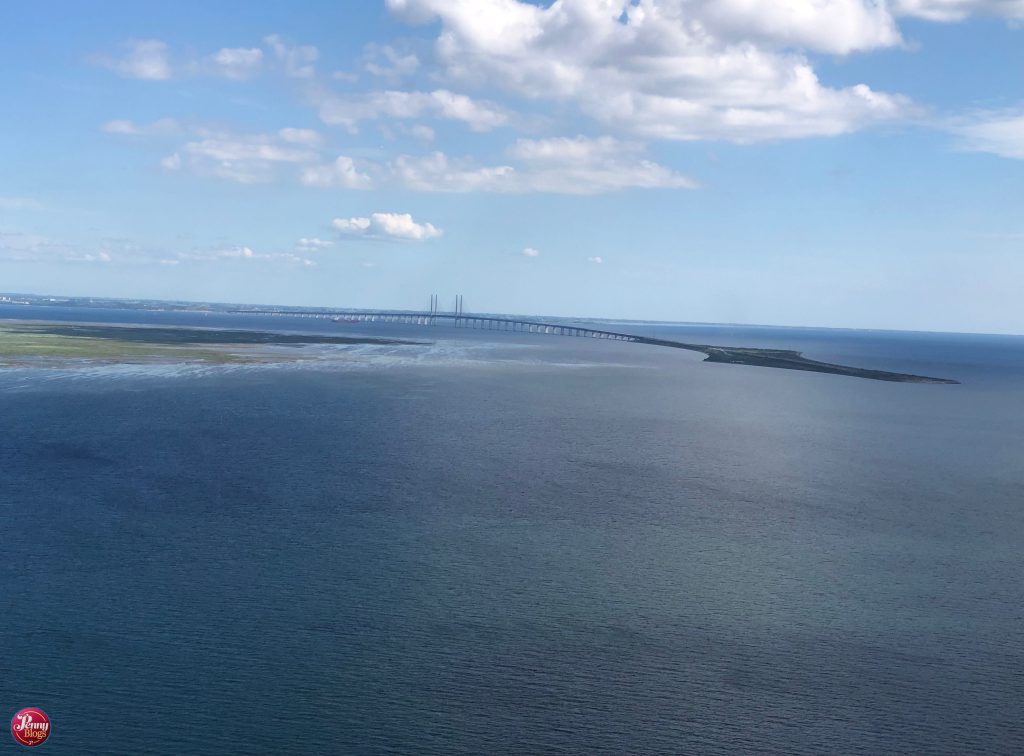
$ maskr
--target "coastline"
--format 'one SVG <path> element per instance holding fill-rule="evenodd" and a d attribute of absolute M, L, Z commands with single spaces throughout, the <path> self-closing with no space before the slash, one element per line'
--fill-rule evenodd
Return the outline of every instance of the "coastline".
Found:
<path fill-rule="evenodd" d="M 170 360 L 215 363 L 253 363 L 298 360 L 303 358 L 298 348 L 310 345 L 336 345 L 425 346 L 431 342 L 392 338 L 286 333 L 255 330 L 125 324 L 105 324 L 49 321 L 0 320 L 0 367 L 30 367 L 34 365 L 86 360 L 109 363 L 132 363 L 163 362 Z M 694 351 L 704 354 L 706 362 L 814 372 L 890 382 L 954 385 L 959 384 L 957 380 L 851 366 L 812 360 L 793 350 L 708 345 L 634 336 L 634 343 Z M 297 349 L 293 354 L 259 352 L 260 347 L 292 347 Z"/>

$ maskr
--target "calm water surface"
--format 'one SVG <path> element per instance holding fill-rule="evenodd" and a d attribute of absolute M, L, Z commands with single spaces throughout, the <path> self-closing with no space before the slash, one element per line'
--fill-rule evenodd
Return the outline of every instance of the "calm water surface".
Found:
<path fill-rule="evenodd" d="M 0 639 L 0 703 L 7 714 L 33 704 L 50 714 L 55 732 L 44 748 L 56 754 L 391 753 L 1024 753 L 1024 342 L 1023 338 L 701 326 L 621 326 L 663 338 L 801 349 L 811 358 L 960 379 L 961 386 L 900 384 L 743 366 L 701 364 L 701 355 L 629 344 L 436 328 L 356 326 L 265 318 L 7 307 L 0 315 L 400 335 L 437 342 L 433 347 L 353 348 L 339 358 L 304 367 L 0 371 Z"/>

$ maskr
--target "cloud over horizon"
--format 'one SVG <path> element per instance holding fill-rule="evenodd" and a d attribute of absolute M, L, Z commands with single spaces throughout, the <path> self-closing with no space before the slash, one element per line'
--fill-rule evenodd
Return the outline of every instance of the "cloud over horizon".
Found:
<path fill-rule="evenodd" d="M 437 228 L 430 223 L 416 223 L 410 214 L 374 212 L 368 217 L 337 218 L 332 223 L 333 228 L 341 234 L 348 236 L 364 236 L 374 238 L 387 238 L 411 241 L 423 241 L 439 237 L 443 234 L 442 230 Z"/>

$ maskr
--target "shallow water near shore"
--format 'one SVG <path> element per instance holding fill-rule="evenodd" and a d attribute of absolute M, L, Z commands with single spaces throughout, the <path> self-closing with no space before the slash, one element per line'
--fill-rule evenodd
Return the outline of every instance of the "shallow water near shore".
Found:
<path fill-rule="evenodd" d="M 46 748 L 58 753 L 729 753 L 762 750 L 792 753 L 1019 752 L 1024 748 L 1024 563 L 1024 338 L 710 326 L 632 325 L 645 336 L 705 343 L 800 350 L 813 359 L 957 379 L 963 385 L 914 385 L 701 361 L 700 354 L 630 344 L 488 332 L 236 316 L 0 307 L 0 316 L 289 330 L 431 341 L 430 347 L 329 347 L 320 359 L 276 365 L 91 366 L 0 370 L 0 514 L 0 606 L 0 697 L 11 709 L 39 705 L 55 724 Z"/>

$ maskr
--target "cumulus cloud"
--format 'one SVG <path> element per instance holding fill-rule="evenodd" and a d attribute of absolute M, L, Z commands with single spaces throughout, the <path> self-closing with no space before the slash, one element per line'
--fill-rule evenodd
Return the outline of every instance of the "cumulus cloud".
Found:
<path fill-rule="evenodd" d="M 643 146 L 606 137 L 592 139 L 580 136 L 572 138 L 555 138 L 539 140 L 518 140 L 507 152 L 517 165 L 480 166 L 468 159 L 453 159 L 438 151 L 422 156 L 402 155 L 387 165 L 387 171 L 393 183 L 417 191 L 442 192 L 464 192 L 481 191 L 515 193 L 536 192 L 575 194 L 595 194 L 633 188 L 690 188 L 695 185 L 692 180 L 644 157 Z"/>
<path fill-rule="evenodd" d="M 295 78 L 312 78 L 315 74 L 315 64 L 319 57 L 319 52 L 316 47 L 307 45 L 297 46 L 292 46 L 286 43 L 280 35 L 274 34 L 264 38 L 265 43 L 282 66 L 286 75 Z"/>
<path fill-rule="evenodd" d="M 332 225 L 339 233 L 352 236 L 366 236 L 418 241 L 422 241 L 441 236 L 443 232 L 430 223 L 419 223 L 413 220 L 411 214 L 387 213 L 376 212 L 367 217 L 339 218 L 334 220 Z"/>
<path fill-rule="evenodd" d="M 259 48 L 223 48 L 210 57 L 208 62 L 211 72 L 229 79 L 242 80 L 249 78 L 259 72 L 263 59 L 263 50 Z"/>
<path fill-rule="evenodd" d="M 984 15 L 1005 18 L 1011 20 L 1024 20 L 1024 0 L 894 0 L 894 11 L 901 15 L 917 17 L 936 22 L 957 22 L 973 15 Z"/>
<path fill-rule="evenodd" d="M 538 257 L 540 253 L 536 248 L 527 247 L 522 250 L 521 254 L 526 257 L 533 258 Z"/>
<path fill-rule="evenodd" d="M 477 101 L 469 97 L 442 89 L 429 92 L 387 90 L 355 95 L 342 95 L 324 90 L 316 90 L 311 93 L 311 100 L 325 124 L 342 126 L 354 132 L 362 121 L 389 118 L 405 120 L 429 117 L 462 122 L 475 131 L 488 131 L 508 122 L 508 115 L 504 109 L 494 103 Z"/>
<path fill-rule="evenodd" d="M 366 189 L 391 187 L 421 192 L 464 193 L 468 192 L 594 194 L 634 188 L 692 188 L 696 184 L 690 179 L 645 157 L 643 145 L 607 137 L 589 138 L 579 136 L 536 140 L 519 139 L 508 151 L 510 163 L 484 166 L 472 158 L 452 158 L 440 150 L 420 155 L 404 154 L 386 161 L 361 160 L 358 166 L 352 158 L 340 155 L 333 163 L 306 166 L 301 181 L 308 186 Z"/>
<path fill-rule="evenodd" d="M 315 147 L 321 144 L 322 138 L 319 133 L 312 129 L 298 128 L 284 128 L 279 130 L 278 135 L 282 141 L 291 144 L 302 145 L 310 147 Z"/>
<path fill-rule="evenodd" d="M 174 119 L 162 119 L 153 123 L 140 125 L 128 120 L 109 121 L 101 127 L 108 133 L 132 136 L 164 136 L 187 131 L 191 139 L 183 144 L 174 152 L 161 159 L 160 164 L 166 170 L 175 171 L 187 168 L 198 174 L 214 176 L 242 183 L 256 183 L 269 181 L 280 176 L 277 167 L 291 165 L 302 169 L 316 166 L 320 158 L 321 135 L 315 130 L 289 127 L 270 133 L 238 134 L 227 131 L 202 127 L 187 129 Z"/>
<path fill-rule="evenodd" d="M 520 139 L 509 150 L 510 155 L 524 162 L 529 167 L 525 181 L 530 190 L 566 193 L 590 194 L 630 188 L 692 188 L 696 185 L 692 180 L 643 157 L 644 146 L 606 136 L 595 138 L 579 136 L 573 138 L 563 137 L 534 140 Z"/>
<path fill-rule="evenodd" d="M 468 159 L 452 160 L 444 152 L 436 151 L 427 155 L 419 156 L 402 155 L 381 168 L 390 182 L 411 190 L 427 192 L 453 192 L 457 193 L 478 191 L 505 192 L 516 191 L 517 177 L 515 169 L 511 166 L 480 166 Z"/>
<path fill-rule="evenodd" d="M 197 128 L 190 134 L 193 138 L 182 145 L 173 153 L 164 157 L 160 162 L 164 170 L 175 171 L 186 168 L 197 174 L 217 177 L 245 184 L 267 182 L 277 178 L 280 166 L 293 166 L 299 169 L 315 165 L 320 158 L 318 149 L 319 135 L 314 131 L 306 129 L 286 128 L 273 133 L 238 134 L 220 130 Z M 115 133 L 136 134 L 158 133 L 156 129 L 137 127 L 129 122 L 110 122 L 104 128 Z"/>
<path fill-rule="evenodd" d="M 168 53 L 168 47 L 165 42 L 155 39 L 145 39 L 141 40 L 130 40 L 126 43 L 127 53 L 121 57 L 117 58 L 102 56 L 95 58 L 96 62 L 123 77 L 146 80 L 166 80 L 172 78 L 172 69 Z"/>
<path fill-rule="evenodd" d="M 301 178 L 302 183 L 307 186 L 325 188 L 339 188 L 362 189 L 370 188 L 372 184 L 370 176 L 358 170 L 352 158 L 347 156 L 338 156 L 332 163 L 307 166 L 303 171 Z"/>
<path fill-rule="evenodd" d="M 588 263 L 595 264 L 603 264 L 603 258 L 600 256 L 592 256 L 586 258 Z"/>
<path fill-rule="evenodd" d="M 226 133 L 210 133 L 201 139 L 185 143 L 180 151 L 189 162 L 191 167 L 198 172 L 213 175 L 240 183 L 259 183 L 271 180 L 274 176 L 274 167 L 279 164 L 298 164 L 314 162 L 317 158 L 317 153 L 303 146 L 297 146 L 283 141 L 276 135 L 257 134 L 249 135 L 237 135 Z"/>
<path fill-rule="evenodd" d="M 164 169 L 172 172 L 180 170 L 182 163 L 180 153 L 174 153 L 161 159 L 160 164 Z"/>
<path fill-rule="evenodd" d="M 950 131 L 959 137 L 959 147 L 967 151 L 984 152 L 1007 158 L 1024 160 L 1024 111 L 986 111 L 952 122 L 949 127 Z"/>
<path fill-rule="evenodd" d="M 675 4 L 689 16 L 698 21 L 719 38 L 725 40 L 752 40 L 768 46 L 788 46 L 828 53 L 845 55 L 853 52 L 893 46 L 901 43 L 901 36 L 894 19 L 885 3 L 859 0 L 773 0 L 687 0 Z"/>
<path fill-rule="evenodd" d="M 396 81 L 415 72 L 420 66 L 419 58 L 415 54 L 409 53 L 403 55 L 389 45 L 380 46 L 375 44 L 371 44 L 366 46 L 366 62 L 363 67 L 373 75 L 389 80 Z"/>
<path fill-rule="evenodd" d="M 338 218 L 333 221 L 334 228 L 340 232 L 347 234 L 357 234 L 365 232 L 370 229 L 371 223 L 370 218 L 362 217 L 353 217 L 355 218 L 344 219 Z"/>
<path fill-rule="evenodd" d="M 742 142 L 846 133 L 872 123 L 905 116 L 913 108 L 906 98 L 874 91 L 863 83 L 838 89 L 822 85 L 802 49 L 845 52 L 897 43 L 900 37 L 883 4 L 866 4 L 858 0 L 823 0 L 814 4 L 789 0 L 766 4 L 749 0 L 568 0 L 545 7 L 516 0 L 388 0 L 387 5 L 397 17 L 415 24 L 437 19 L 442 26 L 434 48 L 448 78 L 471 86 L 493 83 L 528 99 L 572 103 L 584 113 L 612 128 L 646 138 L 678 140 L 724 139 Z"/>
<path fill-rule="evenodd" d="M 301 238 L 296 242 L 295 247 L 303 251 L 312 252 L 332 247 L 335 243 L 329 240 L 323 240 L 313 237 L 315 238 Z"/>

